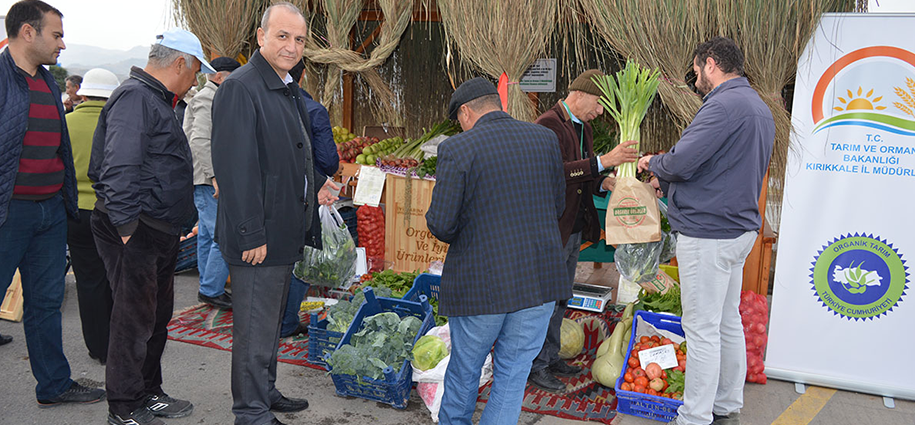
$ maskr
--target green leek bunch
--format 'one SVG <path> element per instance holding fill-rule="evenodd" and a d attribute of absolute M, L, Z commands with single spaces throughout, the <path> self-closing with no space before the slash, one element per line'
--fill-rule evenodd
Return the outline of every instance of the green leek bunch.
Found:
<path fill-rule="evenodd" d="M 656 94 L 659 83 L 660 71 L 640 67 L 634 60 L 629 60 L 624 68 L 616 73 L 615 77 L 611 75 L 591 77 L 603 94 L 598 100 L 608 114 L 617 121 L 620 129 L 620 142 L 631 140 L 640 142 L 640 126 Z M 636 177 L 637 162 L 623 163 L 618 168 L 617 177 Z M 639 150 L 639 144 L 635 144 L 634 148 Z"/>

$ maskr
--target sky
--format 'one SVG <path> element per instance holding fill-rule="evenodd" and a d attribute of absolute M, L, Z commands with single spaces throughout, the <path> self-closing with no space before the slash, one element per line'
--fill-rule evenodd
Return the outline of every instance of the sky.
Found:
<path fill-rule="evenodd" d="M 65 42 L 121 50 L 126 50 L 138 46 L 147 46 L 153 42 L 155 35 L 175 26 L 171 12 L 171 0 L 45 0 L 50 4 L 58 8 L 64 15 Z M 874 12 L 915 12 L 915 0 L 869 0 L 870 10 Z M 0 0 L 0 15 L 4 15 L 15 1 L 11 0 Z"/>

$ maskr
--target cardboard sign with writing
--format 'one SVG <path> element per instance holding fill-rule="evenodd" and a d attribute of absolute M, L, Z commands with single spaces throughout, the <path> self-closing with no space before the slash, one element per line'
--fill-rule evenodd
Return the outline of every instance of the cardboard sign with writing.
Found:
<path fill-rule="evenodd" d="M 400 272 L 407 271 L 426 270 L 433 261 L 445 261 L 448 245 L 436 239 L 428 229 L 425 216 L 431 203 L 432 193 L 435 182 L 419 179 L 407 179 L 401 176 L 389 174 L 386 177 L 385 212 L 386 243 L 385 260 L 392 263 L 392 270 Z"/>
<path fill-rule="evenodd" d="M 606 243 L 610 245 L 643 243 L 661 241 L 660 220 L 660 213 L 655 192 L 650 185 L 630 177 L 625 177 L 618 179 L 608 204 L 606 220 Z"/>

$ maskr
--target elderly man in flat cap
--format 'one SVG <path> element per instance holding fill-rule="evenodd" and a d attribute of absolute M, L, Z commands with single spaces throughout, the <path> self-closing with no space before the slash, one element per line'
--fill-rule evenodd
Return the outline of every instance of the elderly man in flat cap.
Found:
<path fill-rule="evenodd" d="M 601 228 L 592 194 L 603 196 L 611 189 L 616 179 L 600 174 L 606 169 L 637 160 L 639 154 L 632 146 L 635 141 L 626 141 L 605 155 L 596 156 L 593 151 L 593 131 L 589 122 L 604 112 L 598 100 L 602 93 L 591 78 L 603 75 L 600 71 L 593 69 L 582 73 L 569 85 L 569 95 L 539 117 L 535 122 L 553 131 L 558 139 L 564 168 L 566 209 L 559 222 L 563 246 L 562 258 L 568 273 L 563 280 L 570 289 L 573 283 L 582 240 L 595 243 L 599 241 Z M 566 308 L 566 299 L 556 302 L 542 350 L 533 363 L 529 380 L 532 384 L 549 391 L 564 391 L 567 385 L 555 376 L 573 376 L 582 371 L 580 367 L 569 365 L 559 358 L 561 324 Z"/>
<path fill-rule="evenodd" d="M 516 120 L 501 110 L 500 98 L 491 82 L 481 77 L 464 82 L 454 93 L 449 104 L 449 118 L 458 120 L 465 132 L 450 138 L 439 146 L 437 180 L 426 216 L 428 227 L 435 237 L 450 245 L 442 276 L 440 306 L 441 314 L 449 316 L 453 349 L 444 384 L 445 388 L 440 414 L 441 424 L 470 424 L 475 408 L 481 369 L 488 354 L 494 349 L 494 383 L 480 422 L 488 424 L 517 424 L 524 392 L 532 361 L 541 349 L 548 323 L 556 301 L 571 298 L 571 287 L 565 283 L 566 272 L 561 256 L 562 246 L 558 220 L 565 208 L 565 182 L 561 157 L 555 134 L 544 127 Z M 505 241 L 522 241 L 506 251 Z"/>

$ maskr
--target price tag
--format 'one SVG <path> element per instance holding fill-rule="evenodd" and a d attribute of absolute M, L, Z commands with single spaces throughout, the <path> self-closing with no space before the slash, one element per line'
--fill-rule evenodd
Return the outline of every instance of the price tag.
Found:
<path fill-rule="evenodd" d="M 653 348 L 646 350 L 639 351 L 638 354 L 641 368 L 643 369 L 651 363 L 656 363 L 663 369 L 667 369 L 675 367 L 679 364 L 676 357 L 676 352 L 673 345 L 665 345 Z"/>
<path fill-rule="evenodd" d="M 364 166 L 360 169 L 358 182 L 353 200 L 354 205 L 369 205 L 375 207 L 379 205 L 385 182 L 385 173 L 376 167 Z"/>

